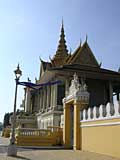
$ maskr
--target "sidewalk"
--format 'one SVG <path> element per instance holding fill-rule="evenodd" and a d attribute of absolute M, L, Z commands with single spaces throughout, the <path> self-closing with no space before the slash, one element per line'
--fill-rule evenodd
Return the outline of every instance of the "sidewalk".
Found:
<path fill-rule="evenodd" d="M 0 137 L 0 160 L 118 160 L 118 159 L 107 156 L 102 155 L 90 152 L 85 152 L 69 150 L 66 150 L 58 148 L 51 148 L 53 147 L 46 148 L 42 149 L 44 148 L 26 148 L 18 147 L 18 153 L 16 157 L 8 157 L 6 154 L 7 150 L 7 146 L 9 143 L 9 139 L 3 138 Z"/>

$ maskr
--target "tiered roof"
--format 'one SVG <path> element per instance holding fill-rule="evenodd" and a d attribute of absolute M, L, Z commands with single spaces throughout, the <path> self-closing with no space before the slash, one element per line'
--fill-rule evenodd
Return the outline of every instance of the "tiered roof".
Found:
<path fill-rule="evenodd" d="M 66 42 L 65 39 L 64 28 L 63 21 L 62 24 L 60 38 L 56 53 L 55 54 L 53 58 L 52 58 L 50 62 L 46 62 L 42 60 L 41 61 L 40 77 L 41 79 L 41 77 L 45 71 L 55 71 L 54 73 L 57 71 L 62 72 L 62 71 L 67 74 L 67 72 L 80 72 L 80 74 L 88 75 L 88 77 L 90 77 L 92 76 L 100 78 L 100 77 L 108 79 L 112 79 L 112 77 L 120 79 L 120 73 L 104 69 L 102 69 L 100 65 L 97 61 L 92 51 L 89 46 L 86 38 L 85 42 L 82 44 L 80 43 L 78 47 L 73 53 L 74 54 L 68 53 Z"/>

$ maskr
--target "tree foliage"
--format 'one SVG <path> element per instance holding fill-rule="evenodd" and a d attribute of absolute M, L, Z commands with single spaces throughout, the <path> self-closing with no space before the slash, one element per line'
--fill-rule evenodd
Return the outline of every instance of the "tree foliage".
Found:
<path fill-rule="evenodd" d="M 9 121 L 10 117 L 10 113 L 6 113 L 4 116 L 3 127 L 5 128 L 10 125 Z"/>
<path fill-rule="evenodd" d="M 10 118 L 13 114 L 13 112 L 9 112 L 11 113 L 5 113 L 3 123 L 3 127 L 5 128 L 10 125 L 11 125 L 10 122 Z M 17 108 L 16 115 L 19 115 L 22 111 L 18 109 Z"/>

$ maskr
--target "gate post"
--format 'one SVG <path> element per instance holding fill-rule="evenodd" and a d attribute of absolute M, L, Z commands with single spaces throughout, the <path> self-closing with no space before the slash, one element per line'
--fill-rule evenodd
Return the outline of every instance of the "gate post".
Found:
<path fill-rule="evenodd" d="M 70 106 L 69 105 L 64 103 L 64 121 L 63 134 L 63 143 L 66 148 L 69 148 L 70 146 L 70 121 L 69 123 L 70 119 Z"/>
<path fill-rule="evenodd" d="M 74 150 L 80 150 L 81 148 L 80 143 L 81 145 L 81 140 L 80 137 L 81 137 L 80 133 L 81 135 L 80 130 L 80 103 L 75 101 L 74 104 L 74 142 L 73 146 Z"/>

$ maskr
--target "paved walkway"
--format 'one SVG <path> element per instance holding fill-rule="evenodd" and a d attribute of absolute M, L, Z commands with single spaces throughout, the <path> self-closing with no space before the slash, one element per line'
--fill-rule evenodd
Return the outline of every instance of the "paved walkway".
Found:
<path fill-rule="evenodd" d="M 118 159 L 107 156 L 102 155 L 94 153 L 88 152 L 75 151 L 71 150 L 66 150 L 58 148 L 40 148 L 28 148 L 18 147 L 18 153 L 16 157 L 10 157 L 6 155 L 7 149 L 7 145 L 9 144 L 9 140 L 5 138 L 1 138 L 0 136 L 0 160 L 118 160 Z"/>

